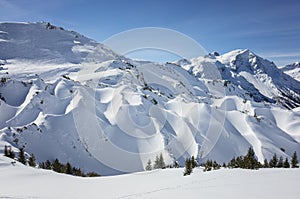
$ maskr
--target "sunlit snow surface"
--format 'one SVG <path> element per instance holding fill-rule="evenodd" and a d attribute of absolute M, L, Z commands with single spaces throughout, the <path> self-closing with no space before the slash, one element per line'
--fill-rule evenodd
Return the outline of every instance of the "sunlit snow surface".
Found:
<path fill-rule="evenodd" d="M 247 199 L 260 198 L 294 198 L 300 194 L 299 183 L 300 174 L 299 169 L 262 169 L 258 170 L 224 169 L 208 172 L 203 172 L 201 168 L 196 168 L 190 176 L 183 176 L 183 168 L 175 169 L 156 170 L 118 176 L 87 178 L 75 177 L 68 175 L 60 174 L 50 171 L 26 167 L 18 163 L 14 166 L 12 166 L 9 159 L 4 157 L 0 157 L 0 183 L 1 189 L 0 194 L 0 198 L 27 199 L 31 198 L 48 199 L 62 198 L 67 199 L 85 198 L 126 199 L 180 198 L 208 198 L 213 199 L 226 198 L 243 198 Z"/>
<path fill-rule="evenodd" d="M 82 168 L 86 171 L 95 171 L 103 175 L 107 175 L 142 171 L 150 158 L 153 162 L 156 155 L 162 153 L 168 165 L 177 160 L 182 166 L 186 157 L 194 156 L 200 161 L 206 161 L 209 157 L 221 162 L 228 162 L 232 157 L 242 155 L 252 146 L 259 161 L 272 157 L 274 153 L 290 158 L 294 151 L 300 152 L 300 114 L 299 103 L 300 83 L 289 76 L 284 74 L 270 62 L 259 57 L 249 50 L 237 50 L 221 56 L 207 56 L 165 64 L 131 60 L 116 54 L 107 48 L 77 33 L 59 29 L 47 29 L 45 24 L 5 24 L 0 24 L 1 71 L 1 77 L 6 78 L 0 85 L 1 100 L 0 105 L 0 153 L 7 144 L 12 145 L 14 150 L 23 146 L 28 154 L 34 153 L 38 161 L 53 160 L 57 158 L 64 163 L 68 161 L 74 166 Z M 36 49 L 31 51 L 29 47 Z"/>

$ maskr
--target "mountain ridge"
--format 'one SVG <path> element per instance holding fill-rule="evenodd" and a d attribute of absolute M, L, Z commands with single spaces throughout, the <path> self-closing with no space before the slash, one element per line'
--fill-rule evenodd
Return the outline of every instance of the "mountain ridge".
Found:
<path fill-rule="evenodd" d="M 58 159 L 63 162 L 68 160 L 72 165 L 82 168 L 86 171 L 95 171 L 103 175 L 119 174 L 144 170 L 146 163 L 150 159 L 154 162 L 155 156 L 162 153 L 167 164 L 172 164 L 175 160 L 182 166 L 187 157 L 195 156 L 199 162 L 214 159 L 220 162 L 228 162 L 232 157 L 246 154 L 249 147 L 253 147 L 259 161 L 263 162 L 264 158 L 271 158 L 274 153 L 290 158 L 294 151 L 300 152 L 300 141 L 299 82 L 281 72 L 272 62 L 262 59 L 249 50 L 239 50 L 223 55 L 209 55 L 179 62 L 162 64 L 132 60 L 116 54 L 108 48 L 87 38 L 74 42 L 76 33 L 44 24 L 22 24 L 22 31 L 27 27 L 28 31 L 14 37 L 15 47 L 17 41 L 22 43 L 22 49 L 0 51 L 1 66 L 0 101 L 0 151 L 7 145 L 12 145 L 14 150 L 24 146 L 27 153 L 34 153 L 39 161 Z M 0 24 L 0 49 L 9 48 L 10 34 L 14 35 L 21 30 L 13 23 L 10 32 Z M 49 53 L 42 59 L 33 50 L 28 58 L 27 45 L 43 49 L 47 47 Z M 29 41 L 22 36 L 31 33 Z M 58 54 L 56 45 L 62 46 Z M 47 40 L 50 33 L 52 40 Z M 68 52 L 66 56 L 64 49 Z M 45 42 L 42 46 L 38 45 Z"/>

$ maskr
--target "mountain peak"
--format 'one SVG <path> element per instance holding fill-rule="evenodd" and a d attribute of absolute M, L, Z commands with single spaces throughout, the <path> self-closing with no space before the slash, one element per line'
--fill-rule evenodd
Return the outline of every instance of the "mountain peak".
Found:
<path fill-rule="evenodd" d="M 47 23 L 1 23 L 0 28 L 0 72 L 1 76 L 0 89 L 0 112 L 4 113 L 0 120 L 0 146 L 9 145 L 20 148 L 24 145 L 27 153 L 34 153 L 40 161 L 57 158 L 62 161 L 68 161 L 76 167 L 83 166 L 84 171 L 95 171 L 105 175 L 144 170 L 148 160 L 154 161 L 157 155 L 162 154 L 167 164 L 177 161 L 183 166 L 187 157 L 195 156 L 199 162 L 214 159 L 220 162 L 228 162 L 231 158 L 245 154 L 251 145 L 261 163 L 266 158 L 271 158 L 273 152 L 284 157 L 290 157 L 293 151 L 299 149 L 300 143 L 299 128 L 299 113 L 286 110 L 300 106 L 300 83 L 277 69 L 273 63 L 257 56 L 248 49 L 238 50 L 219 56 L 214 55 L 179 61 L 175 64 L 162 64 L 124 59 L 98 43 L 79 34 Z M 32 63 L 41 60 L 55 62 L 47 65 L 43 63 Z M 59 62 L 66 63 L 58 66 Z M 23 62 L 16 62 L 19 58 Z"/>
<path fill-rule="evenodd" d="M 15 59 L 20 60 L 24 59 L 33 61 L 42 61 L 60 63 L 80 63 L 87 57 L 90 52 L 95 50 L 96 48 L 103 47 L 102 51 L 103 55 L 107 55 L 106 59 L 116 58 L 116 54 L 105 48 L 100 44 L 74 31 L 68 31 L 61 27 L 54 26 L 48 22 L 24 23 L 9 23 L 0 23 L 0 59 L 5 60 Z"/>

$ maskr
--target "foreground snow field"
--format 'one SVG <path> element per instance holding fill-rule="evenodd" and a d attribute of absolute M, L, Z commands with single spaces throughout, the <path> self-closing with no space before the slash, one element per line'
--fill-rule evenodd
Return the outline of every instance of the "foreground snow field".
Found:
<path fill-rule="evenodd" d="M 159 198 L 224 198 L 291 198 L 296 198 L 300 193 L 299 185 L 300 173 L 300 169 L 274 169 L 246 170 L 236 169 L 232 170 L 228 169 L 223 169 L 210 172 L 203 172 L 202 169 L 196 168 L 191 176 L 182 176 L 183 168 L 175 169 L 155 170 L 148 172 L 143 172 L 117 176 L 90 178 L 75 177 L 57 173 L 50 171 L 26 167 L 18 163 L 14 166 L 10 163 L 11 159 L 0 156 L 0 198 L 14 198 L 18 199 L 39 198 L 43 198 L 47 199 L 54 198 L 73 198 L 103 198 L 107 199 L 114 198 L 124 199 L 135 198 L 142 198 L 146 199 Z"/>

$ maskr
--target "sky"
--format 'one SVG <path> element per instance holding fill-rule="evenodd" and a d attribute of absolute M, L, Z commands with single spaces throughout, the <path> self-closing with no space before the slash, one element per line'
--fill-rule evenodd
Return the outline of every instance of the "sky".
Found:
<path fill-rule="evenodd" d="M 53 0 L 49 1 L 35 0 L 0 0 L 0 22 L 7 22 L 13 21 L 30 22 L 46 21 L 52 24 L 76 31 L 84 35 L 97 41 L 102 42 L 112 36 L 121 32 L 136 28 L 151 27 L 158 27 L 172 29 L 188 36 L 195 40 L 200 44 L 209 52 L 216 51 L 222 54 L 237 49 L 249 49 L 255 53 L 274 62 L 278 65 L 283 65 L 294 62 L 300 61 L 300 0 L 294 0 L 216 0 L 211 1 L 193 0 L 109 0 L 105 1 L 101 0 Z"/>

